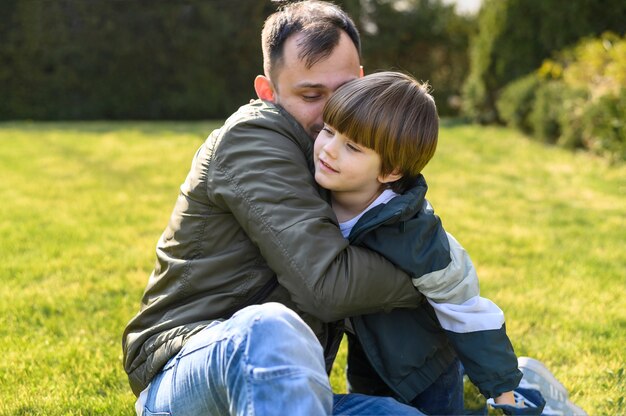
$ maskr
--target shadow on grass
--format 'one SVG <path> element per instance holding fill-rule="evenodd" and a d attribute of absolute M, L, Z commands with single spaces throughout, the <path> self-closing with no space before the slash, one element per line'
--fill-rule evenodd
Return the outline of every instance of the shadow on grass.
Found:
<path fill-rule="evenodd" d="M 179 134 L 188 134 L 206 137 L 213 129 L 217 128 L 222 124 L 223 120 L 181 121 L 136 121 L 132 120 L 118 121 L 41 121 L 26 120 L 22 121 L 16 121 L 0 122 L 0 129 L 19 129 L 23 131 L 29 131 L 33 132 L 42 131 L 48 132 L 55 131 L 95 133 L 110 133 L 122 131 L 133 131 L 148 135 Z"/>
<path fill-rule="evenodd" d="M 22 121 L 6 121 L 0 122 L 0 129 L 6 129 L 17 128 L 27 131 L 50 131 L 52 130 L 97 133 L 105 133 L 132 130 L 147 134 L 161 133 L 165 132 L 208 135 L 212 130 L 221 126 L 224 120 L 204 120 L 178 121 L 164 120 L 160 121 L 138 120 L 123 120 L 71 121 L 46 121 L 24 120 Z M 462 126 L 472 124 L 470 120 L 460 117 L 443 117 L 440 121 L 440 126 L 444 128 Z"/>

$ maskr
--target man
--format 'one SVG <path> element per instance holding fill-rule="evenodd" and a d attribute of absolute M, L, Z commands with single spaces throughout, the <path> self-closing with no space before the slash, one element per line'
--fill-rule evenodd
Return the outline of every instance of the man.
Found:
<path fill-rule="evenodd" d="M 353 23 L 340 8 L 325 2 L 307 1 L 287 6 L 267 19 L 262 34 L 265 76 L 257 76 L 254 86 L 260 100 L 243 107 L 226 121 L 222 128 L 213 132 L 197 152 L 168 224 L 157 246 L 157 262 L 144 294 L 140 311 L 129 323 L 123 335 L 124 363 L 134 393 L 140 395 L 138 412 L 169 412 L 176 415 L 194 414 L 421 414 L 416 410 L 388 398 L 354 395 L 333 396 L 327 376 L 341 340 L 342 328 L 337 322 L 349 316 L 418 305 L 422 299 L 407 276 L 382 257 L 365 249 L 349 246 L 338 230 L 335 216 L 313 179 L 312 141 L 322 127 L 321 113 L 326 100 L 340 85 L 361 76 L 359 35 Z"/>

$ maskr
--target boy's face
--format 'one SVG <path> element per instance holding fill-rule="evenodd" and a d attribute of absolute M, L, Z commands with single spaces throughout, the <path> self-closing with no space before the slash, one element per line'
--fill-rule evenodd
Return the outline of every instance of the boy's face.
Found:
<path fill-rule="evenodd" d="M 338 43 L 329 56 L 317 62 L 308 69 L 305 64 L 298 56 L 300 51 L 298 44 L 301 36 L 297 34 L 287 39 L 284 46 L 283 61 L 277 71 L 276 79 L 272 79 L 273 89 L 273 102 L 280 105 L 299 122 L 313 140 L 323 127 L 322 112 L 325 104 L 329 97 L 338 87 L 351 80 L 358 78 L 362 73 L 358 51 L 346 33 L 342 32 Z"/>
<path fill-rule="evenodd" d="M 375 151 L 354 142 L 347 137 L 335 131 L 332 127 L 325 125 L 315 141 L 314 146 L 315 180 L 323 187 L 334 192 L 348 193 L 367 199 L 378 196 L 382 185 L 385 180 L 380 174 L 381 168 L 381 158 Z"/>

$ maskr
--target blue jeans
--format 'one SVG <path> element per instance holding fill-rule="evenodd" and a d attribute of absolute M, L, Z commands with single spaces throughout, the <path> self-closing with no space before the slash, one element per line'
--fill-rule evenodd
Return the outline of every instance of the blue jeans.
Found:
<path fill-rule="evenodd" d="M 167 363 L 163 369 L 151 382 L 144 409 L 144 416 L 159 415 L 256 415 L 260 416 L 281 414 L 290 415 L 422 415 L 416 409 L 402 404 L 390 398 L 366 396 L 357 394 L 333 395 L 325 368 L 322 348 L 312 331 L 294 312 L 276 302 L 244 308 L 224 322 L 215 322 L 188 340 L 181 351 Z"/>
<path fill-rule="evenodd" d="M 421 411 L 429 415 L 461 415 L 465 413 L 463 391 L 463 369 L 459 359 L 455 358 L 446 370 L 429 386 L 412 400 L 410 404 Z M 355 335 L 347 333 L 348 341 L 348 360 L 347 377 L 349 391 L 378 396 L 394 396 L 394 392 L 383 381 L 371 365 L 358 339 Z"/>
<path fill-rule="evenodd" d="M 411 403 L 414 406 L 429 414 L 463 415 L 465 413 L 464 406 L 463 376 L 464 371 L 459 359 L 457 357 L 446 371 L 425 390 L 416 397 Z"/>

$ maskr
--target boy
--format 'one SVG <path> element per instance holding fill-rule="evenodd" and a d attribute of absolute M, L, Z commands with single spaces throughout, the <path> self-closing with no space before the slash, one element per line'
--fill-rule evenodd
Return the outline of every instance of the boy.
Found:
<path fill-rule="evenodd" d="M 351 82 L 341 87 L 327 102 L 323 115 L 325 124 L 314 145 L 315 180 L 323 187 L 331 191 L 331 202 L 343 234 L 351 243 L 378 251 L 410 275 L 415 286 L 429 300 L 416 309 L 395 309 L 390 312 L 357 316 L 350 319 L 349 340 L 348 380 L 354 391 L 371 394 L 392 394 L 428 414 L 463 414 L 462 373 L 457 354 L 470 378 L 487 398 L 494 398 L 497 404 L 515 406 L 513 392 L 522 378 L 512 346 L 506 334 L 503 313 L 493 302 L 479 296 L 477 276 L 469 257 L 455 239 L 444 231 L 438 218 L 425 198 L 426 184 L 420 172 L 432 157 L 437 145 L 438 118 L 435 104 L 426 87 L 403 73 L 381 72 Z M 361 370 L 369 363 L 373 372 Z M 358 368 L 358 374 L 350 370 L 353 366 Z"/>

